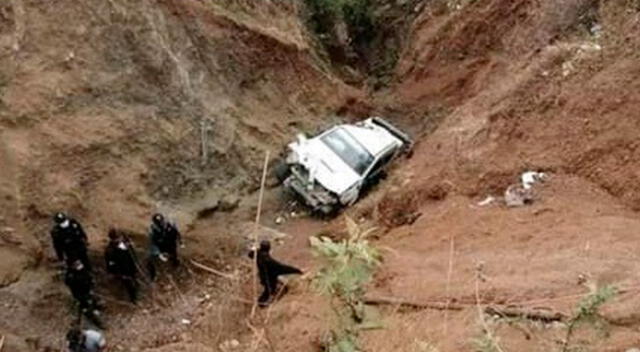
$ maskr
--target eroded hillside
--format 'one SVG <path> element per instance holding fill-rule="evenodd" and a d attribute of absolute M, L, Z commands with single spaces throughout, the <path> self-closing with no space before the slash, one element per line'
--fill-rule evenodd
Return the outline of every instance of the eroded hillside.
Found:
<path fill-rule="evenodd" d="M 378 228 L 376 245 L 384 250 L 385 263 L 369 291 L 373 295 L 463 308 L 456 311 L 383 306 L 385 328 L 363 334 L 365 351 L 475 351 L 484 330 L 477 308 L 497 304 L 569 313 L 592 286 L 614 284 L 624 291 L 605 308 L 611 339 L 602 339 L 587 331 L 577 341 L 593 351 L 618 351 L 638 346 L 637 293 L 637 212 L 640 208 L 640 123 L 639 11 L 635 1 L 572 0 L 563 2 L 515 1 L 376 1 L 374 13 L 386 23 L 376 45 L 358 48 L 359 59 L 333 62 L 305 21 L 304 6 L 278 1 L 115 0 L 57 1 L 10 0 L 0 4 L 0 286 L 0 297 L 6 308 L 0 315 L 0 328 L 11 351 L 56 349 L 71 320 L 68 295 L 54 271 L 47 232 L 51 213 L 62 208 L 81 218 L 88 228 L 94 257 L 98 260 L 107 228 L 114 225 L 132 231 L 141 244 L 149 215 L 157 209 L 172 214 L 187 230 L 186 256 L 201 259 L 239 279 L 230 281 L 187 269 L 175 276 L 181 289 L 166 281 L 138 308 L 122 306 L 108 281 L 101 282 L 104 296 L 113 298 L 109 337 L 117 351 L 315 351 L 330 324 L 326 302 L 314 293 L 306 278 L 295 283 L 283 299 L 249 323 L 251 274 L 235 237 L 253 219 L 262 160 L 267 149 L 275 156 L 297 132 L 311 132 L 331 121 L 334 113 L 359 117 L 381 113 L 413 134 L 417 142 L 412 157 L 396 164 L 389 177 L 346 214 Z M 487 318 L 502 351 L 562 351 L 563 326 Z M 311 218 L 290 219 L 278 229 L 290 234 L 275 254 L 314 273 L 315 263 L 308 250 L 307 237 L 319 233 L 341 234 L 341 217 L 327 223 Z M 509 209 L 498 203 L 477 205 L 488 196 L 499 198 L 524 170 L 543 170 L 551 175 L 528 208 Z M 277 187 L 266 194 L 264 224 L 284 211 Z M 196 219 L 200 209 L 214 206 L 224 196 L 239 201 L 238 208 Z M 394 19 L 406 33 L 394 33 Z"/>
<path fill-rule="evenodd" d="M 303 28 L 298 19 L 296 6 L 267 4 L 251 7 L 242 4 L 189 1 L 111 1 L 47 3 L 17 0 L 2 3 L 2 54 L 0 67 L 3 185 L 2 223 L 10 246 L 17 241 L 28 251 L 48 242 L 47 228 L 50 214 L 59 209 L 66 209 L 92 224 L 91 232 L 98 236 L 111 224 L 127 228 L 144 226 L 150 209 L 169 207 L 172 200 L 199 197 L 204 192 L 243 194 L 255 187 L 264 150 L 279 151 L 283 142 L 298 130 L 313 130 L 330 111 L 343 104 L 355 92 L 330 75 L 314 57 Z M 2 279 L 6 283 L 17 278 L 13 273 Z M 13 271 L 16 266 L 12 261 L 6 264 Z"/>

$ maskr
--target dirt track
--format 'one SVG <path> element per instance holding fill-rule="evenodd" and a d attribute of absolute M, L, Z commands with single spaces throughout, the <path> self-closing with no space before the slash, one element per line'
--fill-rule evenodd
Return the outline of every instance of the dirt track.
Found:
<path fill-rule="evenodd" d="M 397 164 L 386 181 L 346 213 L 380 229 L 377 245 L 385 251 L 385 263 L 369 293 L 415 300 L 471 304 L 461 312 L 383 309 L 388 328 L 363 334 L 367 351 L 474 351 L 472 340 L 482 335 L 475 304 L 475 269 L 481 262 L 486 280 L 479 284 L 482 302 L 546 307 L 568 313 L 592 285 L 612 284 L 631 289 L 606 306 L 605 314 L 614 324 L 609 339 L 590 344 L 593 351 L 617 351 L 640 346 L 637 295 L 640 284 L 636 237 L 640 204 L 640 118 L 639 12 L 630 2 L 463 1 L 459 10 L 443 7 L 435 0 L 420 9 L 408 31 L 391 84 L 375 91 L 346 85 L 319 53 L 302 23 L 300 6 L 246 1 L 64 1 L 53 4 L 24 0 L 0 3 L 0 286 L 0 334 L 7 335 L 7 352 L 58 349 L 64 332 L 71 322 L 69 298 L 52 265 L 47 232 L 50 214 L 63 208 L 81 219 L 89 231 L 94 258 L 99 261 L 105 232 L 112 224 L 134 232 L 141 249 L 149 214 L 160 209 L 178 220 L 187 234 L 187 256 L 239 277 L 237 281 L 222 280 L 188 267 L 176 275 L 180 293 L 167 278 L 137 309 L 121 304 L 122 292 L 105 278 L 98 285 L 109 303 L 109 336 L 115 350 L 213 351 L 226 341 L 238 338 L 241 350 L 250 351 L 256 337 L 245 320 L 251 295 L 250 263 L 243 258 L 243 234 L 254 217 L 261 160 L 266 149 L 276 155 L 295 132 L 310 132 L 334 120 L 326 117 L 338 112 L 354 117 L 380 113 L 412 133 L 418 140 L 412 157 Z M 261 311 L 255 324 L 268 317 L 266 336 L 257 349 L 284 352 L 312 351 L 328 324 L 326 303 L 302 281 L 294 281 L 288 294 L 269 311 Z M 549 351 L 558 349 L 562 328 L 514 322 L 493 324 L 504 351 Z M 302 217 L 277 228 L 291 235 L 275 254 L 312 272 L 315 264 L 307 248 L 307 237 L 322 232 L 341 232 L 341 218 L 328 223 Z M 477 206 L 488 195 L 498 196 L 528 168 L 550 172 L 551 180 L 537 189 L 534 205 L 513 210 L 497 205 Z M 268 192 L 263 223 L 269 225 L 287 209 L 276 187 Z M 240 200 L 236 210 L 198 218 L 196 212 L 228 195 Z M 208 159 L 203 163 L 203 136 Z"/>

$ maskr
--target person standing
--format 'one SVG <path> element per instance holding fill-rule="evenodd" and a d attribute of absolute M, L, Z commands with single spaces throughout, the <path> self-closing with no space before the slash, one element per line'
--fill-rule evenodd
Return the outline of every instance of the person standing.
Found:
<path fill-rule="evenodd" d="M 177 252 L 178 246 L 182 244 L 181 235 L 176 225 L 166 220 L 162 214 L 157 213 L 152 216 L 152 222 L 148 231 L 149 243 L 149 254 L 147 262 L 147 268 L 151 280 L 154 280 L 156 276 L 156 262 L 159 258 L 162 262 L 171 261 L 174 267 L 178 267 L 180 263 Z"/>
<path fill-rule="evenodd" d="M 115 229 L 110 229 L 108 233 L 109 240 L 104 255 L 107 272 L 115 276 L 122 281 L 132 303 L 137 301 L 138 284 L 137 279 L 137 268 L 135 260 L 135 254 L 134 249 L 130 241 L 122 236 L 119 237 Z"/>
<path fill-rule="evenodd" d="M 85 267 L 91 270 L 91 264 L 88 257 L 88 239 L 86 234 L 79 222 L 63 213 L 59 212 L 53 216 L 54 224 L 50 232 L 55 253 L 59 262 L 63 263 L 69 266 L 79 259 Z"/>
<path fill-rule="evenodd" d="M 100 319 L 100 313 L 98 309 L 98 305 L 93 292 L 94 285 L 91 273 L 80 260 L 76 260 L 73 264 L 67 267 L 64 281 L 71 293 L 73 297 L 77 302 L 81 313 L 91 320 L 97 327 L 102 327 L 102 323 Z"/>

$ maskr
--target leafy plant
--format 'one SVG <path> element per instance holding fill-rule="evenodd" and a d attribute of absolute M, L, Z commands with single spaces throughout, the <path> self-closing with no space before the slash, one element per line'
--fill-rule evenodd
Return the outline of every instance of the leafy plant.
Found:
<path fill-rule="evenodd" d="M 365 285 L 371 281 L 376 269 L 380 264 L 380 256 L 378 251 L 368 243 L 367 238 L 374 229 L 364 231 L 351 219 L 346 216 L 346 224 L 349 235 L 347 239 L 336 242 L 327 237 L 311 237 L 310 242 L 315 254 L 323 259 L 324 265 L 314 278 L 313 283 L 317 291 L 331 297 L 331 307 L 337 322 L 336 326 L 331 332 L 331 340 L 326 342 L 326 349 L 330 352 L 351 352 L 358 351 L 358 333 L 363 330 L 380 327 L 376 320 L 372 318 L 375 314 L 372 308 L 364 305 Z"/>
<path fill-rule="evenodd" d="M 606 325 L 606 323 L 599 314 L 599 310 L 601 306 L 617 295 L 617 289 L 613 286 L 605 286 L 596 290 L 580 301 L 574 313 L 567 324 L 567 332 L 564 340 L 562 352 L 566 352 L 571 350 L 570 346 L 571 340 L 576 328 L 585 323 L 591 325 L 600 331 L 602 331 Z"/>
<path fill-rule="evenodd" d="M 496 342 L 494 337 L 489 334 L 485 332 L 482 336 L 478 338 L 473 341 L 474 347 L 475 352 L 501 352 Z"/>

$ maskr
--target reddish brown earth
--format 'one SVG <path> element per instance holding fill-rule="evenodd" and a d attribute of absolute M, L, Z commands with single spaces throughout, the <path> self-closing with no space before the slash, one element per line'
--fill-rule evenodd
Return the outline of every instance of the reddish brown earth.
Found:
<path fill-rule="evenodd" d="M 187 248 L 183 254 L 237 277 L 230 281 L 188 266 L 162 280 L 153 290 L 145 287 L 143 301 L 137 308 L 125 304 L 121 289 L 106 279 L 99 280 L 99 291 L 105 298 L 112 351 L 229 351 L 223 344 L 237 338 L 240 351 L 312 352 L 331 321 L 327 302 L 312 291 L 308 282 L 316 267 L 308 247 L 308 236 L 321 233 L 341 235 L 342 218 L 328 222 L 302 217 L 277 227 L 272 220 L 290 211 L 276 188 L 267 192 L 262 223 L 289 234 L 274 256 L 305 268 L 309 274 L 291 282 L 288 295 L 250 321 L 251 263 L 244 258 L 242 237 L 255 215 L 260 171 L 264 150 L 277 154 L 292 135 L 332 121 L 324 117 L 336 111 L 356 117 L 379 112 L 417 136 L 412 158 L 398 162 L 383 183 L 347 213 L 367 226 L 378 226 L 375 243 L 384 253 L 384 263 L 368 293 L 420 302 L 460 304 L 461 312 L 382 307 L 385 328 L 361 334 L 366 351 L 476 351 L 473 341 L 483 335 L 475 293 L 481 304 L 509 304 L 527 308 L 542 307 L 569 314 L 591 287 L 613 284 L 626 291 L 604 306 L 603 315 L 612 323 L 608 340 L 584 328 L 575 339 L 593 351 L 619 351 L 640 346 L 637 296 L 640 291 L 636 235 L 640 229 L 640 138 L 640 67 L 639 13 L 635 2 L 462 1 L 458 10 L 434 0 L 423 7 L 408 32 L 390 85 L 368 93 L 344 84 L 318 55 L 301 21 L 300 6 L 244 1 L 65 1 L 53 3 L 16 0 L 0 3 L 0 284 L 0 334 L 7 337 L 5 351 L 57 350 L 72 319 L 70 300 L 53 266 L 47 231 L 51 212 L 64 208 L 80 218 L 89 230 L 95 261 L 100 260 L 103 235 L 111 224 L 133 231 L 141 248 L 148 216 L 157 209 L 167 212 L 184 226 Z M 565 328 L 557 324 L 542 325 L 521 320 L 508 322 L 485 316 L 503 351 L 559 351 Z M 536 188 L 532 206 L 510 209 L 498 204 L 477 206 L 488 195 L 500 197 L 508 185 L 518 182 L 519 173 L 529 169 L 549 172 L 550 180 Z M 197 218 L 195 213 L 228 194 L 241 200 L 238 209 Z M 206 134 L 207 162 L 202 162 L 202 120 L 213 126 Z M 603 27 L 598 37 L 588 33 L 596 22 Z M 477 266 L 482 267 L 482 280 L 477 281 Z"/>
<path fill-rule="evenodd" d="M 378 244 L 385 252 L 385 263 L 369 293 L 420 302 L 453 302 L 469 305 L 461 312 L 385 309 L 387 328 L 365 334 L 365 348 L 372 351 L 473 351 L 473 341 L 482 335 L 475 299 L 476 267 L 481 263 L 485 280 L 478 283 L 481 304 L 511 304 L 529 308 L 542 307 L 570 314 L 591 287 L 612 284 L 627 290 L 603 309 L 613 326 L 609 340 L 595 336 L 587 327 L 575 341 L 594 351 L 622 351 L 638 345 L 637 296 L 639 292 L 637 244 L 640 167 L 638 107 L 640 74 L 637 58 L 638 41 L 631 28 L 638 29 L 638 13 L 621 3 L 602 3 L 598 17 L 604 31 L 599 39 L 593 39 L 580 24 L 576 10 L 579 2 L 547 4 L 525 1 L 478 1 L 452 13 L 435 15 L 428 7 L 415 23 L 399 65 L 395 84 L 388 90 L 373 95 L 392 110 L 409 112 L 401 122 L 415 125 L 416 118 L 451 111 L 433 133 L 420 140 L 411 159 L 399 166 L 384 186 L 354 208 L 353 216 L 364 216 L 385 229 Z M 503 351 L 559 351 L 565 329 L 518 321 L 514 323 L 491 323 Z M 489 195 L 500 197 L 508 185 L 518 182 L 519 173 L 529 169 L 549 171 L 551 180 L 537 189 L 534 205 L 512 210 L 498 204 L 480 208 L 477 203 Z M 287 342 L 281 350 L 309 350 L 309 339 L 304 345 Z M 282 334 L 299 332 L 299 320 L 293 319 Z M 313 321 L 317 335 L 326 319 L 317 314 Z M 588 280 L 579 285 L 580 276 Z"/>

